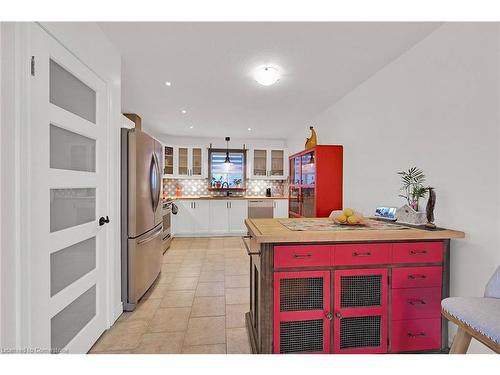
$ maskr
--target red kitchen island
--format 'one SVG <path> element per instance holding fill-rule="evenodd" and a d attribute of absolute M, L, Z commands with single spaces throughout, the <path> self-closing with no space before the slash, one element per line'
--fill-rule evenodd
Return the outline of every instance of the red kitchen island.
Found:
<path fill-rule="evenodd" d="M 246 219 L 249 235 L 244 240 L 250 259 L 250 310 L 245 316 L 253 353 L 359 353 L 445 352 L 449 349 L 447 324 L 440 314 L 440 301 L 449 295 L 450 240 L 465 237 L 463 232 L 451 230 L 426 230 L 369 220 L 366 227 L 340 227 L 324 219 Z"/>

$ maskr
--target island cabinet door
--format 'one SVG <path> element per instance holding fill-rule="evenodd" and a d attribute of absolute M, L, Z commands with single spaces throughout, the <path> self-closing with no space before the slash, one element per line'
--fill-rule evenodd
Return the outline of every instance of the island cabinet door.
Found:
<path fill-rule="evenodd" d="M 303 272 L 277 272 L 274 276 L 274 320 L 273 349 L 274 353 L 330 353 L 330 335 L 332 314 L 330 310 L 330 271 L 305 271 Z"/>
<path fill-rule="evenodd" d="M 343 270 L 335 271 L 334 282 L 334 353 L 354 353 L 358 354 L 371 353 L 385 353 L 387 349 L 387 327 L 388 295 L 387 269 L 369 269 Z"/>

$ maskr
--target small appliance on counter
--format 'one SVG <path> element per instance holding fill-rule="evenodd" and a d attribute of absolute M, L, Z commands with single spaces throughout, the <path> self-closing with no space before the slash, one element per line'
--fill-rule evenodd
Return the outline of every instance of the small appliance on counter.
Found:
<path fill-rule="evenodd" d="M 266 191 L 266 197 L 270 197 L 272 196 L 271 192 L 271 188 L 267 188 Z"/>

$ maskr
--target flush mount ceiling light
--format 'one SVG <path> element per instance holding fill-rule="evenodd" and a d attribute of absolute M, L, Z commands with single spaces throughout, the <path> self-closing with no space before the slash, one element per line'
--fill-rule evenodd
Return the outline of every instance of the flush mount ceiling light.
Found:
<path fill-rule="evenodd" d="M 188 112 L 184 109 L 182 110 L 181 111 L 182 114 L 186 114 Z"/>
<path fill-rule="evenodd" d="M 269 86 L 274 84 L 281 78 L 281 74 L 280 70 L 276 67 L 270 66 L 261 66 L 254 70 L 254 79 L 260 84 L 265 86 Z"/>
<path fill-rule="evenodd" d="M 171 82 L 168 81 L 166 82 L 165 83 L 166 86 L 171 86 Z"/>
<path fill-rule="evenodd" d="M 249 127 L 247 130 L 250 131 L 253 129 Z"/>

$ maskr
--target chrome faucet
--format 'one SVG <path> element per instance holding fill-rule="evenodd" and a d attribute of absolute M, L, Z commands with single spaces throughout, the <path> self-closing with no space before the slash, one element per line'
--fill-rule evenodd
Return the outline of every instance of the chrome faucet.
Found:
<path fill-rule="evenodd" d="M 229 189 L 229 185 L 227 181 L 225 182 L 223 182 L 221 186 L 223 189 L 224 187 L 225 184 L 227 189 L 228 187 Z"/>

